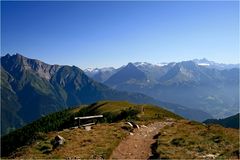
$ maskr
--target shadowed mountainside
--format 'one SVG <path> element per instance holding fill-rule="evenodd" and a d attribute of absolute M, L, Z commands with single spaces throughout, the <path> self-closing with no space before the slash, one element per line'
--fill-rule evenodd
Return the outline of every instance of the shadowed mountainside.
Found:
<path fill-rule="evenodd" d="M 1 57 L 1 95 L 2 123 L 1 127 L 2 134 L 7 133 L 12 130 L 20 127 L 49 113 L 55 112 L 63 109 L 81 104 L 89 104 L 101 100 L 124 100 L 135 103 L 140 103 L 160 105 L 188 118 L 199 120 L 203 120 L 212 117 L 208 114 L 199 110 L 188 109 L 187 107 L 169 103 L 164 103 L 139 93 L 131 93 L 123 91 L 118 91 L 110 88 L 89 78 L 82 70 L 75 66 L 70 66 L 50 65 L 38 60 L 30 59 L 18 54 L 10 56 L 8 53 L 6 56 Z"/>
<path fill-rule="evenodd" d="M 222 119 L 209 119 L 203 122 L 203 123 L 208 124 L 219 124 L 227 128 L 234 128 L 239 129 L 240 114 L 238 112 L 238 114 Z"/>

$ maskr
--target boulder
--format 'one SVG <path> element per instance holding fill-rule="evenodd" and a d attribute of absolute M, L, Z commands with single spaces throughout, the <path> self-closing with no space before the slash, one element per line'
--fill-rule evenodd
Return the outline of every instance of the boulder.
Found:
<path fill-rule="evenodd" d="M 91 126 L 86 126 L 85 129 L 86 131 L 90 131 L 91 130 Z"/>
<path fill-rule="evenodd" d="M 131 121 L 130 123 L 132 124 L 133 128 L 138 128 L 139 129 L 140 128 L 139 125 L 134 122 Z"/>
<path fill-rule="evenodd" d="M 53 148 L 55 148 L 59 146 L 59 145 L 63 145 L 65 141 L 66 140 L 62 137 L 63 136 L 57 135 L 54 140 L 52 144 L 53 146 Z"/>
<path fill-rule="evenodd" d="M 127 124 L 133 128 L 138 128 L 139 129 L 140 128 L 139 125 L 134 122 L 130 121 L 131 122 L 126 122 L 126 124 Z"/>
<path fill-rule="evenodd" d="M 126 122 L 126 125 L 127 123 L 130 127 L 134 127 L 133 126 L 130 122 Z"/>

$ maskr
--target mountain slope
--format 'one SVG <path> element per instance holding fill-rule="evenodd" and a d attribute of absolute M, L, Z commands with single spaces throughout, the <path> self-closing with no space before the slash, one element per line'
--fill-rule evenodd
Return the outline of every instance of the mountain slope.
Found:
<path fill-rule="evenodd" d="M 17 128 L 51 112 L 55 112 L 62 109 L 81 104 L 89 104 L 101 100 L 125 100 L 130 102 L 160 105 L 163 103 L 142 94 L 134 93 L 130 93 L 122 91 L 117 91 L 106 86 L 91 79 L 80 69 L 74 66 L 70 67 L 71 66 L 50 65 L 38 60 L 30 59 L 18 54 L 12 56 L 8 55 L 1 57 L 1 73 L 3 73 L 1 84 L 2 112 L 2 134 L 12 129 Z M 193 118 L 197 117 L 196 120 L 202 120 L 210 118 L 212 117 L 198 109 L 193 112 L 185 107 L 169 103 L 166 108 L 170 107 L 176 113 L 183 110 L 186 117 Z M 142 72 L 140 71 L 138 75 L 142 76 Z"/>
<path fill-rule="evenodd" d="M 1 123 L 1 129 L 7 132 L 8 132 L 23 125 L 24 124 L 22 118 L 18 116 L 17 112 L 18 112 L 21 107 L 20 103 L 18 102 L 18 98 L 15 93 L 8 81 L 13 81 L 13 79 L 11 75 L 9 75 L 1 66 Z M 13 123 L 14 125 L 14 126 L 12 125 Z"/>
<path fill-rule="evenodd" d="M 229 64 L 217 63 L 213 61 L 210 61 L 205 58 L 201 59 L 195 59 L 191 60 L 193 61 L 198 64 L 198 65 L 203 66 L 210 68 L 213 68 L 221 70 L 236 68 L 239 68 L 239 64 Z"/>
<path fill-rule="evenodd" d="M 183 118 L 162 108 L 150 105 L 141 105 L 124 102 L 103 101 L 87 105 L 65 110 L 48 115 L 36 121 L 1 138 L 1 157 L 13 159 L 30 159 L 34 158 L 41 159 L 99 159 L 97 158 L 109 159 L 110 155 L 118 157 L 112 157 L 120 160 L 123 154 L 129 159 L 134 158 L 146 158 L 160 158 L 159 155 L 170 158 L 180 158 L 185 159 L 189 157 L 199 159 L 213 154 L 222 158 L 237 158 L 238 154 L 238 130 L 224 128 L 220 126 L 208 126 L 197 122 L 184 120 Z M 73 119 L 74 117 L 103 114 L 103 118 L 98 120 L 100 123 L 93 125 L 90 131 L 80 128 L 71 128 L 79 123 Z M 53 143 L 54 139 L 58 134 L 65 139 L 65 143 L 59 147 L 55 148 Z M 133 121 L 141 127 L 134 129 L 124 122 Z M 123 146 L 120 152 L 121 156 L 117 156 L 120 150 L 117 150 Z M 132 155 L 127 153 L 135 153 Z"/>
<path fill-rule="evenodd" d="M 181 120 L 175 123 L 171 127 L 167 126 L 156 136 L 156 141 L 152 147 L 154 155 L 151 159 L 212 159 L 239 159 L 239 129 L 226 128 L 216 125 L 205 125 L 191 121 Z"/>
<path fill-rule="evenodd" d="M 162 108 L 150 105 L 143 105 L 133 104 L 126 102 L 116 101 L 118 102 L 106 101 L 101 101 L 103 102 L 94 103 L 90 105 L 86 106 L 81 106 L 76 108 L 64 110 L 46 116 L 30 124 L 25 126 L 22 128 L 12 132 L 9 134 L 1 138 L 2 145 L 1 152 L 2 156 L 7 156 L 19 147 L 33 142 L 35 138 L 33 137 L 38 137 L 39 132 L 46 133 L 52 131 L 58 131 L 78 125 L 74 118 L 75 117 L 93 115 L 99 114 L 103 114 L 104 118 L 100 121 L 110 123 L 114 122 L 118 122 L 122 120 L 128 119 L 144 121 L 161 120 L 168 118 L 179 119 L 183 119 L 177 115 Z M 142 109 L 145 109 L 143 114 Z"/>
<path fill-rule="evenodd" d="M 117 84 L 126 83 L 132 80 L 135 81 L 133 80 L 145 81 L 146 79 L 146 75 L 144 73 L 131 63 L 129 63 L 129 64 L 121 69 L 116 73 L 112 75 L 109 79 L 105 81 L 105 84 L 112 85 Z"/>
<path fill-rule="evenodd" d="M 91 69 L 89 68 L 84 70 L 85 74 L 95 80 L 99 82 L 104 82 L 106 80 L 119 70 L 120 69 L 116 69 L 112 67 L 108 67 L 110 68 L 105 68 L 97 69 L 99 68 Z"/>
<path fill-rule="evenodd" d="M 238 112 L 238 114 L 222 119 L 209 119 L 203 122 L 203 123 L 208 124 L 219 124 L 225 127 L 230 128 L 239 128 L 240 115 Z"/>
<path fill-rule="evenodd" d="M 125 80 L 122 78 L 121 82 L 117 81 L 109 83 L 112 79 L 111 77 L 103 83 L 109 86 L 119 90 L 126 91 L 137 92 L 145 94 L 161 101 L 169 102 L 186 106 L 191 108 L 204 110 L 215 117 L 225 117 L 233 114 L 237 112 L 239 107 L 239 68 L 223 69 L 219 69 L 212 67 L 208 67 L 204 65 L 199 64 L 193 61 L 185 61 L 177 63 L 171 63 L 160 66 L 153 65 L 146 63 L 134 63 L 135 67 L 139 70 L 143 72 L 145 79 L 141 80 L 136 77 L 131 80 Z M 125 70 L 121 69 L 121 74 L 123 77 L 126 74 L 130 75 L 134 75 L 135 72 L 130 73 L 129 72 L 122 73 Z M 114 74 L 117 75 L 119 71 Z"/>

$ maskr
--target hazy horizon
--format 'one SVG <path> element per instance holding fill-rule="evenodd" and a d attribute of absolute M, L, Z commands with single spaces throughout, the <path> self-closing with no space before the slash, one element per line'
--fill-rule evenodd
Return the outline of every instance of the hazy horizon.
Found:
<path fill-rule="evenodd" d="M 146 2 L 90 2 L 76 1 L 68 2 L 64 1 L 58 2 L 33 2 L 27 1 L 23 2 L 5 1 L 1 1 L 2 6 L 1 55 L 19 53 L 27 57 L 40 60 L 50 64 L 75 65 L 81 68 L 99 68 L 111 66 L 116 68 L 129 62 L 148 62 L 154 64 L 164 62 L 177 62 L 185 60 L 200 59 L 204 58 L 221 63 L 229 63 L 234 64 L 239 63 L 239 10 L 237 1 L 227 2 L 208 2 L 204 1 L 198 2 L 184 2 L 174 1 L 166 2 L 162 1 Z"/>

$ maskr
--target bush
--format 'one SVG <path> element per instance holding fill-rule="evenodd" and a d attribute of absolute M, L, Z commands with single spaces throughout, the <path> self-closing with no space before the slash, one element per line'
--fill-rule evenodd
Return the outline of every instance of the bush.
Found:
<path fill-rule="evenodd" d="M 52 149 L 52 147 L 48 145 L 44 145 L 39 149 L 43 154 L 47 154 L 51 153 Z"/>
<path fill-rule="evenodd" d="M 103 114 L 103 118 L 104 117 L 101 121 L 100 119 L 100 122 L 104 122 L 111 123 L 119 121 L 126 119 L 127 120 L 134 120 L 138 119 L 137 114 L 141 112 L 137 110 L 132 108 L 127 108 L 129 109 L 121 110 L 122 111 L 118 114 L 115 114 L 111 112 L 107 112 Z"/>
<path fill-rule="evenodd" d="M 48 115 L 32 123 L 14 131 L 2 137 L 1 138 L 1 156 L 8 156 L 11 152 L 24 145 L 29 144 L 38 139 L 44 138 L 42 134 L 39 134 L 39 132 L 48 133 L 46 132 L 52 131 L 61 130 L 65 127 L 69 127 L 72 123 L 74 114 L 70 113 L 68 109 Z"/>
<path fill-rule="evenodd" d="M 117 118 L 117 115 L 114 114 L 110 112 L 107 112 L 103 114 L 103 118 L 104 117 L 101 121 L 100 119 L 100 122 L 111 123 L 116 122 Z"/>
<path fill-rule="evenodd" d="M 182 138 L 174 138 L 171 142 L 172 145 L 179 146 L 184 146 L 185 144 L 185 140 Z"/>
<path fill-rule="evenodd" d="M 212 141 L 216 143 L 220 143 L 222 141 L 222 137 L 218 135 L 214 135 L 211 139 Z"/>
<path fill-rule="evenodd" d="M 116 117 L 117 121 L 125 119 L 128 120 L 134 120 L 138 119 L 137 114 L 141 112 L 140 111 L 132 108 L 131 107 L 125 110 L 121 110 L 121 113 Z"/>

